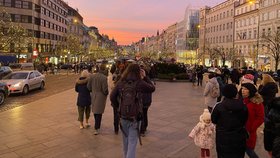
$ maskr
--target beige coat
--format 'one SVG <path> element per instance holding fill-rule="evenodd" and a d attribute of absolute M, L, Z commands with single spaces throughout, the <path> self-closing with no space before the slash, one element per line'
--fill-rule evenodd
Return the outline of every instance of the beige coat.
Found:
<path fill-rule="evenodd" d="M 92 106 L 92 112 L 95 114 L 103 114 L 105 109 L 106 101 L 108 93 L 108 85 L 107 76 L 101 73 L 98 73 L 91 75 L 88 82 L 87 87 L 91 92 L 91 94 L 92 102 L 91 100 Z"/>

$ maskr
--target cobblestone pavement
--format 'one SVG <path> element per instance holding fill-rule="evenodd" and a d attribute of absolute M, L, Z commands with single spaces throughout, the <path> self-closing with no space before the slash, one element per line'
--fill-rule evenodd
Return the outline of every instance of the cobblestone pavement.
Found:
<path fill-rule="evenodd" d="M 71 73 L 68 74 L 64 72 L 64 73 L 59 74 L 55 75 L 50 74 L 46 75 L 46 85 L 44 90 L 38 90 L 30 91 L 30 93 L 26 95 L 14 94 L 10 95 L 2 106 L 0 106 L 0 112 L 1 112 L 18 107 L 37 100 L 43 98 L 68 90 L 74 87 L 75 80 L 79 77 L 75 74 Z"/>
<path fill-rule="evenodd" d="M 101 131 L 100 135 L 93 135 L 93 127 L 86 129 L 80 130 L 77 120 L 77 109 L 75 104 L 77 95 L 72 88 L 68 90 L 30 103 L 25 106 L 23 106 L 0 113 L 0 158 L 83 158 L 122 158 L 122 139 L 121 134 L 115 135 L 113 131 L 113 123 L 112 108 L 108 100 L 102 120 Z M 197 123 L 204 108 L 202 95 L 203 87 L 192 87 L 191 83 L 163 82 L 157 82 L 156 91 L 153 95 L 153 102 L 149 111 L 149 123 L 148 132 L 146 136 L 142 138 L 143 146 L 137 145 L 137 158 L 199 158 L 199 148 L 194 145 L 193 141 L 186 136 Z M 262 136 L 258 131 L 258 141 L 256 150 L 261 158 L 268 158 L 262 144 Z M 215 149 L 211 151 L 212 158 L 216 158 Z M 89 122 L 93 126 L 94 123 L 92 115 Z"/>

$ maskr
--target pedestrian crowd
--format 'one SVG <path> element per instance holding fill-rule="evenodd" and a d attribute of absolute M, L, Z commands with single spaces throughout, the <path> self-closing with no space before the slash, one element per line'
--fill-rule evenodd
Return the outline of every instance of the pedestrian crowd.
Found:
<path fill-rule="evenodd" d="M 205 108 L 199 118 L 197 125 L 190 131 L 189 136 L 200 149 L 200 158 L 209 158 L 211 154 L 211 149 L 216 146 L 217 158 L 243 158 L 246 154 L 251 158 L 257 158 L 259 157 L 255 150 L 258 129 L 264 123 L 264 128 L 260 130 L 264 135 L 263 143 L 268 156 L 272 158 L 280 158 L 280 98 L 275 97 L 278 92 L 278 86 L 274 79 L 268 74 L 261 74 L 261 83 L 257 84 L 258 76 L 256 71 L 248 70 L 241 72 L 237 69 L 233 69 L 231 72 L 226 68 L 221 70 L 217 69 L 210 73 L 206 74 L 202 66 L 192 69 L 191 79 L 194 87 L 197 80 L 197 86 L 203 86 L 203 76 L 207 75 L 208 79 L 205 86 L 203 94 L 205 101 Z M 123 140 L 123 152 L 124 158 L 134 158 L 136 155 L 136 147 L 138 143 L 142 144 L 141 137 L 145 137 L 149 121 L 148 116 L 148 111 L 152 103 L 152 94 L 155 90 L 155 83 L 154 79 L 156 75 L 155 66 L 144 62 L 127 62 L 119 61 L 112 66 L 110 72 L 112 74 L 113 86 L 109 96 L 108 82 L 107 76 L 108 72 L 106 65 L 101 64 L 97 72 L 93 75 L 87 70 L 82 71 L 79 78 L 76 83 L 75 89 L 78 94 L 77 102 L 78 112 L 78 120 L 80 123 L 80 129 L 90 128 L 89 121 L 91 110 L 94 116 L 94 135 L 100 135 L 101 129 L 102 116 L 104 112 L 108 94 L 110 99 L 114 118 L 112 122 L 114 132 L 117 136 L 121 131 Z"/>
<path fill-rule="evenodd" d="M 259 158 L 258 154 L 254 150 L 256 145 L 257 135 L 257 130 L 264 123 L 264 129 L 260 128 L 260 132 L 264 134 L 264 140 L 263 138 L 264 147 L 267 152 L 269 157 L 274 158 L 280 158 L 280 98 L 276 97 L 278 90 L 278 85 L 270 74 L 263 74 L 260 77 L 262 82 L 258 85 L 258 73 L 253 70 L 245 70 L 241 73 L 238 69 L 234 69 L 230 72 L 226 68 L 221 71 L 219 69 L 215 69 L 207 75 L 209 79 L 206 83 L 203 95 L 205 100 L 205 108 L 203 113 L 200 117 L 199 122 L 190 133 L 189 137 L 194 139 L 194 144 L 201 148 L 201 158 L 210 158 L 210 151 L 213 147 L 213 142 L 215 142 L 217 155 L 218 158 L 243 158 L 246 154 L 251 158 Z M 201 86 L 201 82 L 199 78 L 202 75 L 198 75 L 203 69 L 199 67 L 192 71 L 197 74 L 197 86 Z M 229 84 L 229 77 L 232 83 Z"/>
<path fill-rule="evenodd" d="M 147 132 L 148 122 L 148 110 L 152 102 L 152 94 L 155 90 L 154 82 L 151 82 L 150 75 L 152 71 L 150 67 L 144 63 L 136 63 L 118 62 L 112 66 L 111 71 L 113 78 L 113 83 L 114 85 L 111 91 L 110 99 L 113 110 L 114 119 L 113 122 L 114 131 L 116 135 L 121 131 L 123 138 L 123 153 L 125 158 L 134 158 L 136 154 L 136 148 L 138 141 L 142 144 L 141 137 L 145 136 Z M 91 74 L 86 70 L 82 71 L 79 78 L 76 83 L 75 90 L 78 94 L 77 102 L 78 112 L 78 120 L 80 123 L 80 129 L 89 128 L 90 126 L 89 122 L 90 110 L 93 113 L 95 122 L 94 125 L 94 135 L 100 135 L 101 129 L 102 116 L 104 112 L 107 98 L 109 94 L 107 74 L 107 69 L 105 64 L 101 64 L 97 73 Z M 86 119 L 84 124 L 84 115 Z"/>

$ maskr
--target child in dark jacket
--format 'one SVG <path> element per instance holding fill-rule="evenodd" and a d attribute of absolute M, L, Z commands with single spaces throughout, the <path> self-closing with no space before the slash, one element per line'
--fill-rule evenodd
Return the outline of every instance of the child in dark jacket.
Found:
<path fill-rule="evenodd" d="M 83 119 L 84 121 L 84 113 L 86 116 L 86 125 L 85 127 L 90 127 L 88 120 L 89 120 L 91 109 L 91 97 L 90 92 L 87 88 L 87 84 L 89 76 L 89 74 L 87 70 L 83 70 L 80 77 L 77 81 L 75 87 L 75 91 L 78 92 L 77 104 L 78 110 L 78 121 L 80 121 L 80 129 L 82 129 L 84 128 Z"/>

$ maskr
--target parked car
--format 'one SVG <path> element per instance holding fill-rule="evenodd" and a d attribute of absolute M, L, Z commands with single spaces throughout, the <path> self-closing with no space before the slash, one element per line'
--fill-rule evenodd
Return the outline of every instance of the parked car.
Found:
<path fill-rule="evenodd" d="M 34 64 L 32 63 L 11 63 L 9 64 L 10 68 L 20 70 L 33 70 L 34 68 Z"/>
<path fill-rule="evenodd" d="M 6 83 L 0 82 L 0 105 L 2 105 L 5 101 L 9 94 L 9 92 L 8 87 Z"/>
<path fill-rule="evenodd" d="M 36 89 L 44 89 L 45 85 L 45 76 L 36 70 L 33 70 L 29 71 L 23 71 L 13 72 L 3 78 L 2 82 L 5 82 L 8 86 L 11 94 L 16 93 L 21 93 L 25 95 L 26 94 L 31 90 Z"/>
<path fill-rule="evenodd" d="M 0 79 L 1 79 L 5 76 L 12 72 L 12 69 L 8 66 L 1 66 L 0 69 Z"/>

